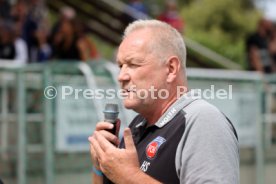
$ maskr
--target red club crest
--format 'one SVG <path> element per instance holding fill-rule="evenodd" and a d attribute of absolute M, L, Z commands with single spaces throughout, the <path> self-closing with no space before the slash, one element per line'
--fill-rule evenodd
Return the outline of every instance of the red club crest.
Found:
<path fill-rule="evenodd" d="M 147 157 L 151 159 L 155 157 L 153 156 L 155 156 L 158 149 L 158 143 L 156 142 L 151 142 L 147 147 L 146 151 Z"/>
<path fill-rule="evenodd" d="M 157 137 L 147 145 L 146 150 L 146 155 L 148 159 L 152 159 L 155 158 L 156 155 L 161 145 L 166 141 L 163 137 L 159 136 Z"/>

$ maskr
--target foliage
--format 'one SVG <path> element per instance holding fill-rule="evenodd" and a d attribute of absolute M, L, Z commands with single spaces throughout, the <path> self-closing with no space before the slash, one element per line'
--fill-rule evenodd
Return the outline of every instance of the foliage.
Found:
<path fill-rule="evenodd" d="M 94 42 L 97 48 L 97 50 L 99 53 L 100 57 L 104 58 L 113 62 L 115 62 L 116 47 L 112 45 L 102 41 L 103 40 L 95 35 L 90 35 L 90 39 Z"/>
<path fill-rule="evenodd" d="M 243 64 L 244 62 L 244 43 L 247 35 L 255 30 L 256 24 L 260 17 L 260 13 L 252 6 L 252 2 L 249 0 L 244 1 L 240 0 L 236 1 L 230 0 L 190 0 L 181 10 L 181 15 L 184 17 L 186 25 L 185 32 L 186 36 L 191 38 L 206 46 L 231 59 L 238 63 Z"/>

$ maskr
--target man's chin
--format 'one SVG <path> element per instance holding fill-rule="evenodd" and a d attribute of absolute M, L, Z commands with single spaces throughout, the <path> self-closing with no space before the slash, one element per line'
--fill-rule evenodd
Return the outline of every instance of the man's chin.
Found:
<path fill-rule="evenodd" d="M 137 102 L 126 100 L 124 100 L 124 106 L 125 108 L 135 110 L 138 106 L 139 104 Z"/>

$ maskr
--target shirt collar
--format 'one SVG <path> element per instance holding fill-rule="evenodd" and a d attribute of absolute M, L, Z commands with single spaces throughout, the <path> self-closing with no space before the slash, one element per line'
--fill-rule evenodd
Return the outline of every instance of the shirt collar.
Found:
<path fill-rule="evenodd" d="M 197 92 L 193 91 L 189 91 L 183 95 L 173 103 L 159 119 L 155 124 L 157 127 L 161 128 L 164 126 L 174 118 L 178 113 L 181 110 L 186 106 L 192 102 L 198 99 L 200 99 L 200 97 Z"/>

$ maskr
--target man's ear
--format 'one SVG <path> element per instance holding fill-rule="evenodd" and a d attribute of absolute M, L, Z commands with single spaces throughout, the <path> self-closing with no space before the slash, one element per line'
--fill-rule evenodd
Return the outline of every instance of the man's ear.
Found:
<path fill-rule="evenodd" d="M 166 62 L 167 72 L 167 82 L 170 83 L 174 81 L 180 70 L 181 66 L 181 62 L 178 57 L 174 56 L 170 57 Z"/>

